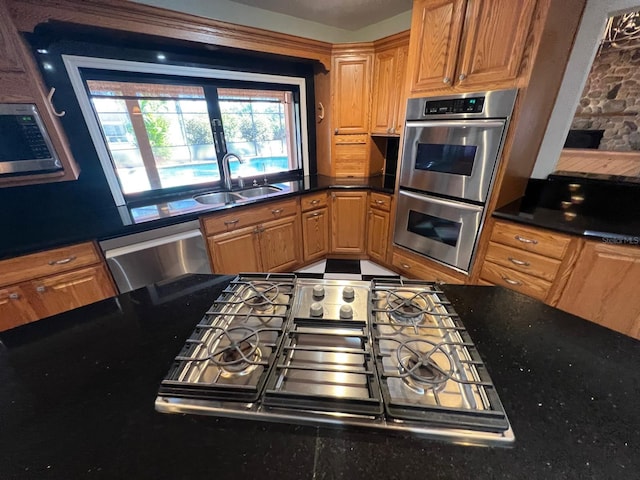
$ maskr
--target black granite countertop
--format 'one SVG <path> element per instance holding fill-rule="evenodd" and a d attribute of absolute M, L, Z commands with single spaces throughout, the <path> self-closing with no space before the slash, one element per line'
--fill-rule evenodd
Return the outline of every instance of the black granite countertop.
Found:
<path fill-rule="evenodd" d="M 382 175 L 371 177 L 351 177 L 337 178 L 320 175 L 314 175 L 275 183 L 283 188 L 282 194 L 266 197 L 251 199 L 235 205 L 204 205 L 193 200 L 193 193 L 164 198 L 153 203 L 141 204 L 130 207 L 116 207 L 110 198 L 97 210 L 83 197 L 74 198 L 73 209 L 53 209 L 39 221 L 29 222 L 29 214 L 21 215 L 21 210 L 35 202 L 44 202 L 42 207 L 46 207 L 47 199 L 27 198 L 12 203 L 11 214 L 14 218 L 14 223 L 20 220 L 18 228 L 12 227 L 11 222 L 7 223 L 0 239 L 0 259 L 7 258 L 80 242 L 95 240 L 103 240 L 189 221 L 213 212 L 330 189 L 366 189 L 392 194 L 395 186 L 395 176 Z"/>
<path fill-rule="evenodd" d="M 552 175 L 546 180 L 530 180 L 524 197 L 494 211 L 493 217 L 505 219 L 561 232 L 614 243 L 640 246 L 640 182 L 623 181 L 619 178 L 592 174 L 580 176 L 567 175 Z"/>
<path fill-rule="evenodd" d="M 348 428 L 334 429 L 184 415 L 159 414 L 153 410 L 158 386 L 180 346 L 230 277 L 194 276 L 151 286 L 0 334 L 0 478 L 32 478 L 233 479 L 253 477 L 263 479 L 460 478 L 567 479 L 637 479 L 640 468 L 640 342 L 559 311 L 530 298 L 498 287 L 452 286 L 444 287 L 486 362 L 517 438 L 513 449 L 457 446 L 394 434 Z"/>

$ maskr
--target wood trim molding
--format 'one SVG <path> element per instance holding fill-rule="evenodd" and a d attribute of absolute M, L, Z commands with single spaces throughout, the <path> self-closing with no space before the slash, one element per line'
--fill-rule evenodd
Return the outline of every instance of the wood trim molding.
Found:
<path fill-rule="evenodd" d="M 38 24 L 54 21 L 66 22 L 167 37 L 195 42 L 310 59 L 320 61 L 329 71 L 331 63 L 331 43 L 324 42 L 251 27 L 243 26 L 121 0 L 8 0 L 11 15 L 19 31 L 31 33 Z"/>
<path fill-rule="evenodd" d="M 562 149 L 561 154 L 555 169 L 557 171 L 582 172 L 627 176 L 640 177 L 640 152 L 636 151 L 630 152 L 621 152 L 590 149 L 567 149 Z"/>
<path fill-rule="evenodd" d="M 374 41 L 373 44 L 376 51 L 383 49 L 398 48 L 396 47 L 408 46 L 410 33 L 410 30 L 406 30 Z"/>

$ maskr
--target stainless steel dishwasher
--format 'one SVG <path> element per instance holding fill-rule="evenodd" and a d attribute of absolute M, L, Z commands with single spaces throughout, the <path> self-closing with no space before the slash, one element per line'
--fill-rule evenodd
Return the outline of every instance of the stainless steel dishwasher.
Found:
<path fill-rule="evenodd" d="M 198 220 L 179 224 L 107 240 L 100 242 L 100 246 L 104 253 L 109 267 L 120 293 L 124 293 L 149 284 L 190 273 L 211 273 L 205 241 L 200 230 Z"/>

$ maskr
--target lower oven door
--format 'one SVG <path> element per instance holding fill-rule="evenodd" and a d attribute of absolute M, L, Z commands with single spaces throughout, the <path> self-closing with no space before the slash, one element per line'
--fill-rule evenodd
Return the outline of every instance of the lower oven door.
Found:
<path fill-rule="evenodd" d="M 464 271 L 468 272 L 483 214 L 483 207 L 401 190 L 398 199 L 394 241 L 397 244 Z"/>

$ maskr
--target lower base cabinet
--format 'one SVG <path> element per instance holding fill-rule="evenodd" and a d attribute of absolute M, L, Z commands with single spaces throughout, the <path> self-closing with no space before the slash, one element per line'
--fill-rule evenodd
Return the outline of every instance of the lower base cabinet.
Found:
<path fill-rule="evenodd" d="M 0 261 L 0 283 L 0 303 L 0 331 L 5 330 L 108 298 L 116 294 L 115 287 L 94 243 L 84 243 Z"/>
<path fill-rule="evenodd" d="M 638 295 L 638 286 L 640 282 L 640 248 L 633 246 L 627 246 L 587 241 L 582 249 L 556 307 L 640 340 L 640 295 Z"/>
<path fill-rule="evenodd" d="M 305 263 L 324 258 L 329 252 L 329 217 L 328 208 L 324 207 L 311 211 L 302 213 L 303 249 L 303 255 Z"/>

